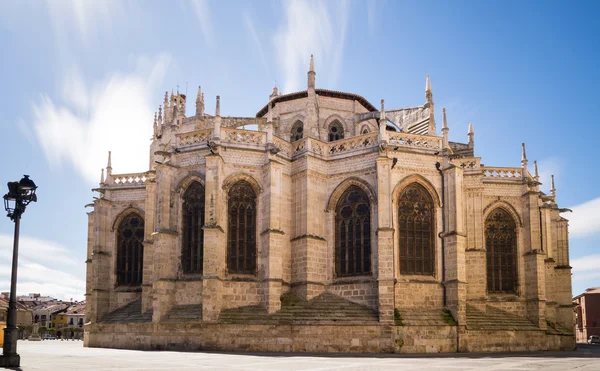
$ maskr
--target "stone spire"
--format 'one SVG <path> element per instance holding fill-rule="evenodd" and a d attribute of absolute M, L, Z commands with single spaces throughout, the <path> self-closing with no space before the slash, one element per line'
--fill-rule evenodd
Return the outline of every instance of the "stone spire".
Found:
<path fill-rule="evenodd" d="M 525 180 L 529 176 L 528 167 L 528 162 L 526 154 L 526 150 L 525 143 L 522 143 L 522 158 L 521 163 L 523 170 L 523 179 Z"/>
<path fill-rule="evenodd" d="M 272 115 L 272 105 L 270 102 L 268 105 L 268 112 L 267 119 L 267 123 L 272 123 L 273 118 Z"/>
<path fill-rule="evenodd" d="M 474 132 L 472 123 L 469 123 L 468 136 L 468 147 L 472 149 L 473 147 L 474 149 Z"/>
<path fill-rule="evenodd" d="M 427 135 L 436 136 L 436 128 L 434 112 L 434 105 L 430 77 L 431 76 L 427 75 L 426 82 L 425 98 L 426 98 L 425 108 L 429 108 L 429 122 Z"/>
<path fill-rule="evenodd" d="M 447 123 L 446 110 L 447 109 L 443 108 L 443 125 L 442 132 L 443 138 L 442 149 L 445 149 L 443 150 L 449 149 L 449 144 L 448 135 L 449 129 Z"/>
<path fill-rule="evenodd" d="M 155 111 L 154 115 L 153 126 L 153 132 L 155 138 L 157 135 L 158 130 L 157 123 L 157 114 Z"/>
<path fill-rule="evenodd" d="M 556 191 L 555 186 L 554 175 L 551 175 L 551 188 L 550 193 L 551 191 L 551 196 L 555 198 L 556 196 Z"/>
<path fill-rule="evenodd" d="M 112 170 L 111 151 L 108 151 L 108 158 L 106 170 L 106 180 L 107 184 L 109 182 L 112 175 Z"/>
<path fill-rule="evenodd" d="M 430 77 L 431 76 L 427 75 L 426 82 L 426 88 L 425 92 L 426 102 L 430 103 L 433 102 L 432 97 L 432 90 L 431 86 Z"/>
<path fill-rule="evenodd" d="M 314 89 L 315 87 L 315 81 L 316 73 L 314 67 L 314 59 L 312 54 L 311 53 L 310 63 L 310 67 L 308 73 L 308 89 Z"/>
<path fill-rule="evenodd" d="M 384 99 L 381 99 L 381 108 L 380 112 L 379 129 L 379 134 L 380 138 L 379 138 L 381 142 L 387 141 L 388 137 L 387 136 L 387 122 L 385 110 L 385 104 Z"/>
<path fill-rule="evenodd" d="M 159 105 L 158 116 L 157 123 L 159 126 L 162 125 L 162 107 L 163 106 Z"/>
<path fill-rule="evenodd" d="M 101 174 L 100 185 L 104 184 L 104 168 L 101 169 Z"/>
<path fill-rule="evenodd" d="M 216 107 L 215 116 L 220 117 L 220 97 L 218 94 L 216 97 Z"/>
<path fill-rule="evenodd" d="M 199 85 L 196 101 L 196 115 L 199 116 L 203 116 L 204 114 L 204 97 L 200 87 Z"/>

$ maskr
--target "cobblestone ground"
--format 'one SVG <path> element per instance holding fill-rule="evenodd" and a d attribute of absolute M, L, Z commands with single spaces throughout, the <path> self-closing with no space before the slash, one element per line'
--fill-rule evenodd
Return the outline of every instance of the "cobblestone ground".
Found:
<path fill-rule="evenodd" d="M 195 352 L 139 351 L 91 348 L 84 348 L 81 341 L 48 340 L 40 342 L 18 341 L 18 351 L 21 356 L 22 370 L 227 370 L 283 370 L 287 371 L 304 370 L 482 370 L 542 370 L 546 371 L 575 369 L 589 371 L 600 371 L 600 345 L 581 344 L 576 351 L 571 352 L 502 354 L 403 356 L 391 355 L 370 356 L 295 354 L 266 354 Z"/>

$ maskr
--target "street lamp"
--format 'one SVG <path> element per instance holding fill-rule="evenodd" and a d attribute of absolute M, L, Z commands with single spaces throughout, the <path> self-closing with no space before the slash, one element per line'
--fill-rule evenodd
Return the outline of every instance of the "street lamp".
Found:
<path fill-rule="evenodd" d="M 36 191 L 37 187 L 27 174 L 18 182 L 8 182 L 9 192 L 3 196 L 4 200 L 5 208 L 8 217 L 15 222 L 13 253 L 9 306 L 7 316 L 7 326 L 4 331 L 4 337 L 3 354 L 0 358 L 0 367 L 20 367 L 20 357 L 17 353 L 17 342 L 18 330 L 16 324 L 17 315 L 16 310 L 16 290 L 18 259 L 18 250 L 19 232 L 21 215 L 25 212 L 26 206 L 31 202 L 37 202 Z"/>

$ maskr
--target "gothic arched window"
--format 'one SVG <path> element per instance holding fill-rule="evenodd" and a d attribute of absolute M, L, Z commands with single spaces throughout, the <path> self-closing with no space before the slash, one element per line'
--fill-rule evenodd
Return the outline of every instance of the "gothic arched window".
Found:
<path fill-rule="evenodd" d="M 198 181 L 189 186 L 184 195 L 183 200 L 183 225 L 182 248 L 182 261 L 183 273 L 203 273 L 203 249 L 204 235 L 203 231 L 205 210 L 204 206 L 205 202 L 205 191 L 203 186 Z"/>
<path fill-rule="evenodd" d="M 303 123 L 300 121 L 296 121 L 296 122 L 293 126 L 291 132 L 291 137 L 290 141 L 293 142 L 303 138 Z"/>
<path fill-rule="evenodd" d="M 516 245 L 517 241 L 516 232 L 516 225 L 514 220 L 508 212 L 501 208 L 497 208 L 490 213 L 486 219 L 485 224 L 485 229 L 487 264 L 487 286 L 488 292 L 515 293 L 517 276 Z"/>
<path fill-rule="evenodd" d="M 144 233 L 144 221 L 138 214 L 130 214 L 120 222 L 117 233 L 117 285 L 134 286 L 138 286 L 142 284 L 143 270 L 143 259 L 144 249 L 143 245 Z"/>
<path fill-rule="evenodd" d="M 366 126 L 363 126 L 361 130 L 361 134 L 368 134 L 370 131 L 368 127 L 369 126 L 364 125 Z"/>
<path fill-rule="evenodd" d="M 255 273 L 256 267 L 256 194 L 248 182 L 242 180 L 233 185 L 229 190 L 228 211 L 229 222 L 228 235 L 228 261 L 227 265 L 229 273 L 247 273 L 251 274 Z"/>
<path fill-rule="evenodd" d="M 335 252 L 336 272 L 337 276 L 342 276 L 363 275 L 371 273 L 371 229 L 370 206 L 368 198 L 364 192 L 359 188 L 355 186 L 350 186 L 343 194 L 336 205 L 335 224 Z"/>
<path fill-rule="evenodd" d="M 434 253 L 435 249 L 434 226 L 434 203 L 429 193 L 420 185 L 415 183 L 406 187 L 400 195 L 398 203 L 398 224 L 400 256 L 400 274 L 415 275 L 433 275 L 434 269 Z"/>
<path fill-rule="evenodd" d="M 342 139 L 344 138 L 344 129 L 342 125 L 339 121 L 335 120 L 329 126 L 329 133 L 328 137 L 330 142 Z"/>

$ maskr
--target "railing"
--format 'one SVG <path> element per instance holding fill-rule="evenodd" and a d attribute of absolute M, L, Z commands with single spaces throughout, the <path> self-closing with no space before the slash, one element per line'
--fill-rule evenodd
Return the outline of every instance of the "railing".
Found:
<path fill-rule="evenodd" d="M 112 175 L 112 183 L 119 185 L 143 185 L 148 178 L 147 173 L 132 173 L 128 174 L 122 174 Z"/>
<path fill-rule="evenodd" d="M 202 129 L 195 131 L 191 132 L 177 135 L 177 143 L 178 147 L 186 146 L 201 143 L 207 143 L 210 139 L 212 133 L 212 129 Z"/>
<path fill-rule="evenodd" d="M 275 136 L 273 136 L 273 143 L 275 147 L 279 150 L 279 153 L 285 157 L 290 157 L 292 150 L 291 148 L 292 144 L 286 141 L 285 140 Z"/>
<path fill-rule="evenodd" d="M 478 157 L 474 158 L 463 158 L 453 159 L 452 162 L 454 165 L 462 168 L 467 171 L 468 170 L 478 170 L 480 167 L 480 159 L 481 158 Z"/>
<path fill-rule="evenodd" d="M 237 143 L 255 145 L 266 145 L 266 133 L 262 132 L 235 129 L 227 128 L 221 128 L 221 142 Z"/>
<path fill-rule="evenodd" d="M 493 167 L 483 167 L 482 169 L 484 177 L 486 178 L 505 179 L 509 180 L 516 179 L 522 179 L 522 168 Z"/>
<path fill-rule="evenodd" d="M 466 144 L 455 142 L 449 142 L 450 147 L 455 151 L 467 150 L 469 148 L 468 144 Z"/>
<path fill-rule="evenodd" d="M 328 143 L 327 146 L 327 154 L 332 155 L 351 151 L 366 148 L 370 148 L 378 145 L 379 142 L 378 139 L 379 132 L 372 132 L 374 133 L 369 133 L 350 138 Z"/>
<path fill-rule="evenodd" d="M 421 148 L 432 149 L 441 149 L 442 147 L 441 138 L 437 137 L 414 134 L 393 132 L 388 132 L 388 143 L 394 150 L 393 146 L 404 146 Z"/>

